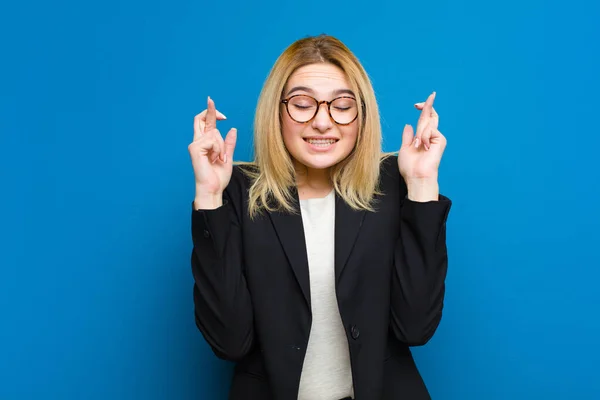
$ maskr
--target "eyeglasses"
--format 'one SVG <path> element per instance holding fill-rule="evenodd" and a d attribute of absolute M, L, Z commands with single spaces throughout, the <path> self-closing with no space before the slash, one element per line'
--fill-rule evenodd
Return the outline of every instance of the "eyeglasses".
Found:
<path fill-rule="evenodd" d="M 337 125 L 348 125 L 356 120 L 358 113 L 357 103 L 355 98 L 348 96 L 344 96 L 336 98 L 330 101 L 319 101 L 310 96 L 304 95 L 294 95 L 286 99 L 282 99 L 281 103 L 285 104 L 288 115 L 295 121 L 299 123 L 306 123 L 315 118 L 320 108 L 321 104 L 326 104 L 330 116 Z"/>

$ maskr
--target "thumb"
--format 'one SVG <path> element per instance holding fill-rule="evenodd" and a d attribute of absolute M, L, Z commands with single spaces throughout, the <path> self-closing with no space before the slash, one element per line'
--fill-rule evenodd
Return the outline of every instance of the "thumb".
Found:
<path fill-rule="evenodd" d="M 414 136 L 414 132 L 412 127 L 410 124 L 406 124 L 404 128 L 402 136 L 402 142 L 401 146 L 402 148 L 410 146 L 412 144 Z"/>
<path fill-rule="evenodd" d="M 225 147 L 225 152 L 228 160 L 234 161 L 233 160 L 234 150 L 236 145 L 237 137 L 237 129 L 233 128 L 228 132 L 224 141 Z"/>

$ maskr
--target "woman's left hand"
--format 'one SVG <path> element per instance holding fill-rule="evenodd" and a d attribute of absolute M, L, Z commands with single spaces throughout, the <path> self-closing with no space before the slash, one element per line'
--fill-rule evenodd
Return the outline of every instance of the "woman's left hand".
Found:
<path fill-rule="evenodd" d="M 438 129 L 439 117 L 433 106 L 436 93 L 434 91 L 424 103 L 418 103 L 414 106 L 422 111 L 418 121 L 416 135 L 411 125 L 405 126 L 402 138 L 402 144 L 399 152 L 398 165 L 401 174 L 407 184 L 409 195 L 417 200 L 436 200 L 438 196 L 438 170 L 446 144 L 446 139 Z"/>

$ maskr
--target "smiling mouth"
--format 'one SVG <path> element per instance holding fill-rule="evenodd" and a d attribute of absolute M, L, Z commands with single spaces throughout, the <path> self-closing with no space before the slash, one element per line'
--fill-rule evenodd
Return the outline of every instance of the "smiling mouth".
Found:
<path fill-rule="evenodd" d="M 337 139 L 315 139 L 305 138 L 304 140 L 308 143 L 315 146 L 319 146 L 326 147 L 331 145 L 337 142 L 339 140 Z"/>

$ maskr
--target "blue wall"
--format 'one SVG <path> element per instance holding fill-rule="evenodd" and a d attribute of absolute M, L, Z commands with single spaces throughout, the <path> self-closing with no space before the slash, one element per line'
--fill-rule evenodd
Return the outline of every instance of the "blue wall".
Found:
<path fill-rule="evenodd" d="M 600 191 L 598 113 L 598 6 L 576 0 L 554 7 L 540 1 L 464 2 L 293 2 L 169 1 L 7 3 L 0 12 L 0 178 L 0 238 L 0 399 L 225 399 L 231 365 L 215 359 L 194 325 L 190 264 L 190 208 L 194 187 L 187 146 L 192 138 L 192 117 L 204 108 L 207 94 L 228 117 L 221 129 L 239 128 L 237 159 L 249 158 L 252 115 L 262 82 L 278 54 L 291 42 L 306 35 L 325 32 L 338 36 L 354 50 L 370 73 L 380 101 L 387 150 L 397 150 L 404 123 L 415 123 L 418 116 L 412 105 L 436 89 L 440 128 L 450 141 L 442 164 L 441 189 L 455 201 L 449 222 L 450 267 L 445 315 L 434 340 L 413 352 L 435 399 L 600 399 L 599 299 Z"/>

